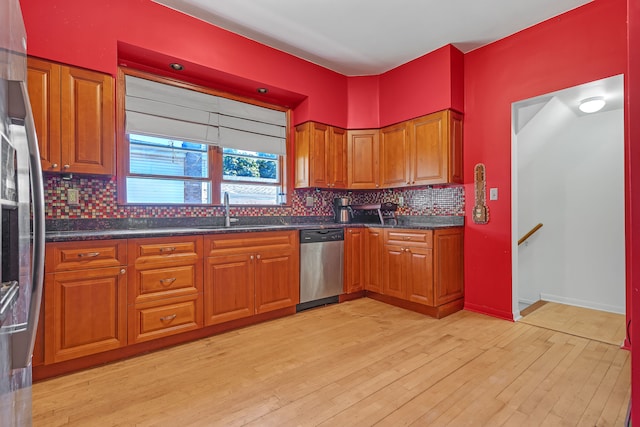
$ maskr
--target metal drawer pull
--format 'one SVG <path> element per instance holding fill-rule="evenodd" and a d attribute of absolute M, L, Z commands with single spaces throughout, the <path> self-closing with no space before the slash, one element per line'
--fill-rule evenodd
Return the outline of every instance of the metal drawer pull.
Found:
<path fill-rule="evenodd" d="M 77 255 L 79 259 L 80 258 L 89 258 L 98 257 L 100 254 L 100 252 L 89 252 L 87 253 L 80 253 Z"/>
<path fill-rule="evenodd" d="M 162 247 L 161 249 L 160 247 L 160 252 L 172 252 L 176 250 L 176 248 L 174 247 Z"/>
<path fill-rule="evenodd" d="M 174 276 L 174 278 L 160 279 L 160 283 L 164 285 L 169 285 L 176 281 L 177 280 Z"/>
<path fill-rule="evenodd" d="M 165 322 L 169 322 L 173 320 L 177 317 L 177 314 L 173 314 L 171 315 L 165 316 L 160 318 L 160 321 Z"/>

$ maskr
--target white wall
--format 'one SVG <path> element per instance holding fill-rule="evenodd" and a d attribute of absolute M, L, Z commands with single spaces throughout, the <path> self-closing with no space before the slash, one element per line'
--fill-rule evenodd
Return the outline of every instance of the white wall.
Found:
<path fill-rule="evenodd" d="M 624 162 L 624 125 L 622 108 L 580 117 L 554 96 L 517 134 L 518 194 L 517 239 L 539 222 L 545 225 L 529 241 L 518 248 L 518 300 L 530 303 L 541 299 L 620 313 L 625 312 Z"/>

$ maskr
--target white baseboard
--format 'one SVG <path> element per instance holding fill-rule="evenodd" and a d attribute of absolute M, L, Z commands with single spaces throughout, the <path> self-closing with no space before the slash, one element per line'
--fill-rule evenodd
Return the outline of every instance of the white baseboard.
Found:
<path fill-rule="evenodd" d="M 625 307 L 616 306 L 590 301 L 583 300 L 548 294 L 541 293 L 541 299 L 545 301 L 558 303 L 592 309 L 614 313 L 619 314 L 625 314 Z"/>

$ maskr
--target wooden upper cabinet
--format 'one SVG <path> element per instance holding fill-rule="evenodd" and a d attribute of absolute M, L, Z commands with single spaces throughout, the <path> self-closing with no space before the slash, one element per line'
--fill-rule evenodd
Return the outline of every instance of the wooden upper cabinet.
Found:
<path fill-rule="evenodd" d="M 410 145 L 410 179 L 407 185 L 425 185 L 463 182 L 462 171 L 462 115 L 449 110 L 445 110 L 415 119 L 408 122 Z"/>
<path fill-rule="evenodd" d="M 408 127 L 406 121 L 398 124 L 386 127 L 380 130 L 380 185 L 385 188 L 396 187 L 401 187 L 410 184 L 410 154 L 408 132 Z"/>
<path fill-rule="evenodd" d="M 347 131 L 347 188 L 352 189 L 372 189 L 379 188 L 379 163 L 380 159 L 379 144 L 379 135 L 380 133 L 378 129 L 372 129 L 370 130 L 351 130 Z"/>
<path fill-rule="evenodd" d="M 27 77 L 28 91 L 37 135 L 42 167 L 43 171 L 58 171 L 61 165 L 60 132 L 60 65 L 28 57 L 28 73 Z"/>
<path fill-rule="evenodd" d="M 347 147 L 346 130 L 314 122 L 307 122 L 296 127 L 295 136 L 295 152 L 296 159 L 295 188 L 306 188 L 310 187 L 321 188 L 346 188 L 347 183 L 346 172 L 346 153 Z"/>
<path fill-rule="evenodd" d="M 329 158 L 328 162 L 329 172 L 329 187 L 343 189 L 347 188 L 348 183 L 347 174 L 347 131 L 341 128 L 331 127 L 329 138 Z"/>
<path fill-rule="evenodd" d="M 28 58 L 28 87 L 39 143 L 43 171 L 103 175 L 113 175 L 115 171 L 115 137 L 113 87 L 113 78 L 109 75 L 32 58 Z"/>

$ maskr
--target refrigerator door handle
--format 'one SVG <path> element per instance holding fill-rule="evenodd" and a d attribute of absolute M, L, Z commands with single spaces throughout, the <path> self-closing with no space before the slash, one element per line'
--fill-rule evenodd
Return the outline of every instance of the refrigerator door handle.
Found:
<path fill-rule="evenodd" d="M 26 112 L 25 117 L 25 128 L 29 152 L 29 164 L 31 188 L 33 223 L 31 291 L 31 296 L 29 305 L 27 325 L 26 329 L 11 335 L 13 352 L 12 358 L 14 370 L 30 366 L 40 312 L 40 308 L 43 292 L 44 267 L 45 235 L 44 188 L 37 137 L 27 90 L 26 82 L 19 82 Z"/>

